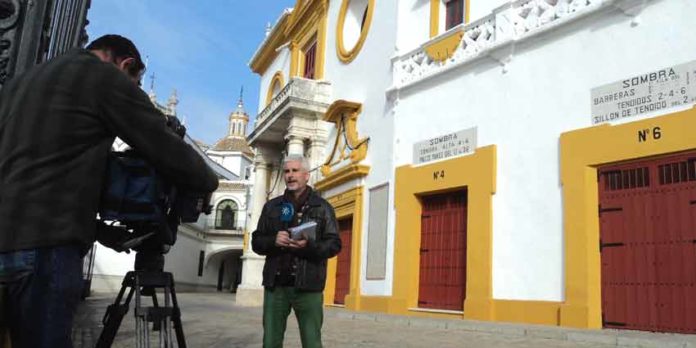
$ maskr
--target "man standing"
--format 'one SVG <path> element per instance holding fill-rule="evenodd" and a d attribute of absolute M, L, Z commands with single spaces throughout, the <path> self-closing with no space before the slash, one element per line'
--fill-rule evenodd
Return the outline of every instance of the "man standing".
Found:
<path fill-rule="evenodd" d="M 310 175 L 308 162 L 303 156 L 291 155 L 284 160 L 283 169 L 286 188 L 284 195 L 274 198 L 264 205 L 256 230 L 252 236 L 252 249 L 257 253 L 266 257 L 263 273 L 264 298 L 263 319 L 264 335 L 263 348 L 282 348 L 287 319 L 291 310 L 294 310 L 298 323 L 303 348 L 312 348 L 321 347 L 321 330 L 323 319 L 323 292 L 326 280 L 327 259 L 337 255 L 342 247 L 337 232 L 337 223 L 334 211 L 330 204 L 316 193 L 307 183 Z M 315 236 L 291 238 L 288 229 L 310 221 L 317 222 Z"/>
<path fill-rule="evenodd" d="M 6 307 L 3 312 L 9 323 L 13 348 L 72 347 L 71 334 L 74 312 L 78 303 L 82 285 L 82 257 L 95 240 L 96 218 L 110 148 L 117 135 L 133 148 L 163 176 L 175 185 L 192 190 L 207 192 L 215 190 L 218 184 L 217 177 L 200 156 L 166 125 L 166 120 L 137 85 L 145 68 L 139 53 L 131 40 L 115 35 L 106 35 L 94 41 L 85 49 L 77 49 L 38 66 L 8 82 L 0 92 L 0 282 Z"/>

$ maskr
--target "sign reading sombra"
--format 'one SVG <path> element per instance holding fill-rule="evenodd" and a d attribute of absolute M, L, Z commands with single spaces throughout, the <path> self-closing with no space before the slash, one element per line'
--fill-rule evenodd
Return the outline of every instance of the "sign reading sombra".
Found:
<path fill-rule="evenodd" d="M 451 157 L 473 153 L 476 147 L 477 135 L 477 129 L 475 127 L 453 133 L 444 134 L 440 136 L 415 143 L 413 151 L 413 164 L 419 164 L 439 160 Z"/>
<path fill-rule="evenodd" d="M 621 120 L 670 108 L 684 106 L 696 103 L 696 60 L 682 65 L 670 67 L 639 75 L 592 89 L 591 93 L 592 117 L 592 124 L 596 124 Z"/>

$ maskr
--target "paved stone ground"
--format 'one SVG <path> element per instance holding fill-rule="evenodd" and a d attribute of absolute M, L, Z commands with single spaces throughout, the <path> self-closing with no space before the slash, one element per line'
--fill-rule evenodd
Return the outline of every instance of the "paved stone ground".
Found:
<path fill-rule="evenodd" d="M 675 335 L 609 330 L 573 330 L 544 326 L 493 323 L 459 320 L 441 320 L 352 312 L 337 308 L 327 308 L 323 333 L 325 347 L 383 348 L 388 347 L 408 348 L 489 347 L 518 347 L 522 348 L 541 347 L 614 347 L 618 346 L 635 347 L 696 347 L 696 335 Z M 235 307 L 232 294 L 212 293 L 178 293 L 179 304 L 182 310 L 187 346 L 191 348 L 208 347 L 243 347 L 260 348 L 262 335 L 261 308 Z M 79 309 L 73 336 L 76 348 L 93 348 L 101 330 L 101 322 L 106 306 L 114 300 L 116 294 L 95 294 L 84 302 Z M 132 307 L 121 326 L 113 347 L 135 347 L 135 325 Z M 291 314 L 286 335 L 285 348 L 301 348 L 296 322 Z"/>

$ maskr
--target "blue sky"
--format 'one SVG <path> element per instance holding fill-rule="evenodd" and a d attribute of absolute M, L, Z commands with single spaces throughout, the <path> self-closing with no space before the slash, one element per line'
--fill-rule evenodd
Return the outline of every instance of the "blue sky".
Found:
<path fill-rule="evenodd" d="M 248 69 L 248 62 L 264 38 L 266 23 L 275 23 L 284 8 L 292 7 L 296 0 L 206 0 L 202 1 L 178 0 L 97 0 L 92 2 L 88 15 L 89 23 L 87 30 L 91 41 L 104 34 L 114 33 L 125 36 L 134 41 L 143 56 L 149 56 L 148 70 L 143 85 L 147 92 L 150 88 L 150 74 L 155 73 L 155 92 L 160 103 L 164 103 L 175 88 L 180 100 L 177 111 L 180 118 L 185 117 L 189 135 L 210 145 L 227 134 L 227 116 L 235 109 L 242 84 L 244 88 L 245 108 L 252 118 L 256 115 L 258 100 L 259 77 Z"/>

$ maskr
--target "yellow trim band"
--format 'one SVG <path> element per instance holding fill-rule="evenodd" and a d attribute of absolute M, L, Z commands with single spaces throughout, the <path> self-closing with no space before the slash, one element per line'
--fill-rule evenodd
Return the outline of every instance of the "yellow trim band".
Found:
<path fill-rule="evenodd" d="M 337 129 L 335 142 L 331 151 L 321 168 L 321 172 L 323 176 L 328 178 L 331 174 L 332 166 L 340 162 L 345 159 L 344 148 L 339 149 L 339 144 L 342 137 L 342 133 L 345 132 L 345 136 L 347 143 L 351 149 L 349 157 L 352 164 L 357 164 L 367 157 L 368 144 L 367 138 L 360 139 L 357 130 L 357 119 L 362 110 L 362 104 L 344 100 L 336 100 L 327 110 L 323 119 L 324 121 L 334 123 Z"/>
<path fill-rule="evenodd" d="M 650 119 L 613 126 L 604 125 L 563 133 L 560 138 L 561 183 L 564 203 L 565 277 L 566 290 L 565 295 L 566 300 L 560 309 L 560 325 L 567 326 L 589 328 L 601 328 L 601 269 L 599 247 L 599 218 L 597 213 L 598 199 L 597 172 L 596 167 L 600 165 L 694 149 L 696 145 L 696 139 L 693 135 L 693 131 L 696 127 L 696 108 Z M 658 126 L 662 137 L 639 141 L 638 132 L 647 129 L 653 130 Z"/>
<path fill-rule="evenodd" d="M 325 63 L 326 29 L 328 5 L 328 0 L 312 0 L 310 1 L 297 1 L 295 10 L 292 13 L 284 32 L 287 37 L 291 39 L 292 46 L 291 69 L 290 77 L 301 76 L 304 69 L 305 62 L 303 49 L 305 49 L 312 39 L 316 38 L 317 44 L 315 62 L 315 75 L 314 79 L 318 80 L 324 78 Z"/>
<path fill-rule="evenodd" d="M 430 38 L 433 38 L 440 34 L 440 9 L 442 4 L 442 0 L 430 0 Z M 470 19 L 470 0 L 465 0 L 465 9 L 464 20 L 463 18 L 465 24 L 469 23 Z"/>
<path fill-rule="evenodd" d="M 287 41 L 287 37 L 284 33 L 285 29 L 284 29 L 287 25 L 289 16 L 283 16 L 280 22 L 276 24 L 277 29 L 273 31 L 272 36 L 267 38 L 264 43 L 259 54 L 250 63 L 250 67 L 252 71 L 260 75 L 264 74 L 273 61 L 277 56 L 276 49 Z"/>
<path fill-rule="evenodd" d="M 345 298 L 345 308 L 357 311 L 360 306 L 360 271 L 361 267 L 360 260 L 362 233 L 363 190 L 363 189 L 362 185 L 351 189 L 326 199 L 334 207 L 337 219 L 341 219 L 352 216 L 351 249 L 351 258 L 349 292 Z M 337 258 L 333 258 L 329 260 L 327 271 L 327 282 L 325 290 L 325 304 L 329 305 L 334 303 L 335 299 L 335 282 L 336 276 Z"/>
<path fill-rule="evenodd" d="M 289 77 L 291 78 L 299 76 L 299 70 L 298 68 L 300 60 L 300 55 L 301 53 L 298 47 L 297 42 L 293 41 L 289 44 L 290 54 L 290 59 L 291 57 L 290 66 L 290 70 Z"/>
<path fill-rule="evenodd" d="M 462 40 L 464 33 L 463 29 L 460 26 L 460 28 L 447 33 L 435 40 L 428 42 L 424 48 L 427 55 L 434 61 L 442 62 L 452 57 Z"/>
<path fill-rule="evenodd" d="M 477 149 L 474 154 L 418 167 L 403 166 L 396 169 L 395 192 L 396 224 L 395 228 L 393 296 L 389 308 L 392 313 L 433 316 L 434 314 L 409 311 L 409 308 L 416 308 L 418 299 L 419 277 L 420 220 L 421 210 L 419 196 L 426 194 L 458 189 L 467 187 L 468 195 L 467 243 L 466 298 L 464 304 L 464 318 L 490 320 L 493 315 L 492 292 L 492 197 L 495 192 L 496 182 L 496 146 L 492 145 Z M 444 174 L 435 177 L 435 172 Z"/>
<path fill-rule="evenodd" d="M 270 104 L 274 97 L 273 92 L 275 88 L 275 87 L 277 83 L 280 91 L 284 86 L 284 83 L 283 74 L 281 71 L 277 71 L 274 75 L 269 86 L 267 93 L 266 102 L 266 107 Z"/>
<path fill-rule="evenodd" d="M 430 38 L 433 38 L 439 34 L 439 22 L 440 8 L 441 0 L 430 0 Z"/>
<path fill-rule="evenodd" d="M 336 45 L 338 58 L 344 63 L 349 63 L 356 58 L 363 45 L 369 31 L 374 11 L 374 0 L 368 0 L 368 7 L 364 25 L 361 31 L 360 36 L 356 44 L 349 50 L 345 48 L 343 35 L 348 7 L 351 0 L 343 0 L 340 10 L 336 30 L 337 45 Z"/>
<path fill-rule="evenodd" d="M 354 179 L 364 177 L 368 175 L 370 170 L 370 166 L 354 164 L 342 168 L 328 175 L 328 176 L 314 184 L 315 189 L 319 191 L 325 191 Z"/>

